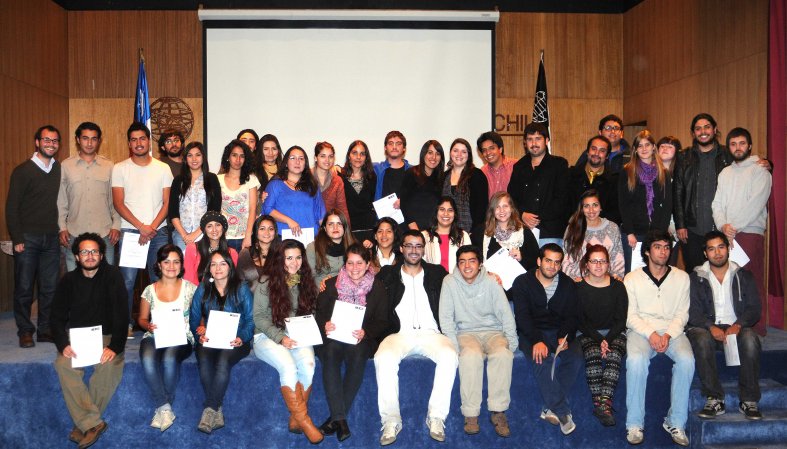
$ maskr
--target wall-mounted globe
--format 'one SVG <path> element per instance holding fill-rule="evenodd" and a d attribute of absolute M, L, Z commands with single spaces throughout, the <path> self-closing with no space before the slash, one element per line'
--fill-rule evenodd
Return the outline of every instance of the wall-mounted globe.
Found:
<path fill-rule="evenodd" d="M 192 132 L 194 124 L 194 113 L 182 99 L 175 97 L 160 97 L 153 102 L 150 106 L 151 114 L 151 131 L 156 141 L 162 133 L 171 130 L 180 131 L 184 136 L 187 142 Z"/>

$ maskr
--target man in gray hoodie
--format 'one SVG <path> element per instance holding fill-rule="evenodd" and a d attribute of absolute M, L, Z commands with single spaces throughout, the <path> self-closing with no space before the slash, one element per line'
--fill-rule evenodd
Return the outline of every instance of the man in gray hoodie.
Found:
<path fill-rule="evenodd" d="M 440 296 L 439 315 L 441 330 L 453 343 L 459 352 L 459 365 L 461 412 L 465 418 L 464 431 L 468 434 L 477 434 L 480 430 L 478 422 L 482 399 L 484 357 L 488 357 L 488 399 L 487 404 L 496 433 L 503 438 L 511 435 L 505 413 L 510 403 L 510 390 L 514 352 L 518 346 L 515 321 L 503 288 L 488 274 L 482 265 L 482 252 L 477 246 L 466 245 L 459 248 L 456 254 L 457 266 L 450 275 L 444 278 Z"/>

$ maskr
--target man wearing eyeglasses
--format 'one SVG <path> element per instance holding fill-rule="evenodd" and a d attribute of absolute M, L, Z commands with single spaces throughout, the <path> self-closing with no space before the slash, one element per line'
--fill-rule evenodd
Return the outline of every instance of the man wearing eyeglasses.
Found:
<path fill-rule="evenodd" d="M 183 147 L 185 143 L 185 139 L 181 131 L 175 130 L 166 130 L 159 138 L 158 143 L 160 155 L 159 159 L 163 162 L 168 165 L 171 171 L 173 178 L 180 174 L 183 160 Z"/>
<path fill-rule="evenodd" d="M 382 425 L 381 446 L 389 445 L 395 442 L 402 425 L 399 403 L 399 380 L 398 373 L 401 360 L 411 355 L 422 355 L 435 362 L 436 368 L 426 421 L 430 437 L 437 441 L 445 441 L 445 423 L 450 407 L 450 399 L 458 363 L 458 356 L 453 344 L 440 330 L 438 310 L 442 284 L 447 272 L 441 265 L 423 262 L 425 239 L 418 230 L 409 230 L 404 233 L 401 246 L 402 262 L 384 267 L 377 275 L 385 287 L 392 311 L 389 334 L 381 343 L 374 357 L 378 391 L 378 404 Z"/>
<path fill-rule="evenodd" d="M 91 122 L 84 122 L 79 125 L 75 132 L 75 141 L 78 153 L 62 161 L 62 173 L 57 202 L 58 212 L 59 238 L 68 271 L 75 270 L 76 262 L 70 247 L 76 236 L 86 232 L 95 232 L 102 236 L 107 247 L 105 258 L 109 264 L 114 264 L 114 245 L 119 241 L 121 220 L 112 203 L 111 176 L 114 163 L 109 159 L 98 154 L 102 137 L 101 127 Z"/>
<path fill-rule="evenodd" d="M 598 134 L 606 138 L 610 143 L 610 149 L 607 155 L 606 166 L 611 174 L 617 174 L 622 171 L 623 167 L 630 159 L 630 148 L 628 143 L 624 138 L 624 127 L 622 119 L 616 115 L 611 114 L 604 117 L 599 121 Z M 590 152 L 586 151 L 581 154 L 574 166 L 585 166 Z"/>
<path fill-rule="evenodd" d="M 52 342 L 50 330 L 50 309 L 59 273 L 60 255 L 58 243 L 58 215 L 57 200 L 62 168 L 54 158 L 60 147 L 60 133 L 53 125 L 46 125 L 37 130 L 34 137 L 35 151 L 30 159 L 15 167 L 11 175 L 5 213 L 9 232 L 13 244 L 14 260 L 14 314 L 17 327 L 20 347 L 29 348 L 34 346 L 33 333 L 37 331 L 37 341 L 42 342 Z M 37 330 L 31 319 L 31 308 L 33 301 L 33 285 L 37 278 L 38 285 L 38 305 Z"/>
<path fill-rule="evenodd" d="M 110 265 L 104 261 L 105 243 L 102 237 L 94 233 L 84 233 L 76 237 L 71 249 L 80 267 L 66 274 L 58 283 L 52 307 L 52 333 L 58 352 L 53 366 L 58 375 L 65 402 L 74 425 L 68 437 L 82 449 L 92 445 L 108 427 L 102 416 L 122 377 L 128 317 L 123 279 L 117 267 Z M 84 354 L 76 342 L 71 342 L 70 329 L 101 328 L 103 350 L 87 385 L 83 382 L 84 368 L 73 368 L 73 360 Z"/>

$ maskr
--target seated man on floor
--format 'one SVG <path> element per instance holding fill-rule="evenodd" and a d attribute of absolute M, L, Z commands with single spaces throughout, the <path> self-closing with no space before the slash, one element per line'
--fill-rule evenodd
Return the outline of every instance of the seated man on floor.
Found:
<path fill-rule="evenodd" d="M 450 275 L 445 277 L 440 297 L 439 313 L 441 329 L 459 351 L 459 366 L 461 409 L 464 419 L 464 431 L 468 434 L 476 434 L 480 432 L 478 420 L 481 408 L 484 366 L 484 358 L 488 358 L 487 372 L 488 398 L 487 404 L 496 433 L 502 437 L 510 437 L 510 429 L 505 415 L 510 403 L 510 390 L 513 362 L 513 353 L 518 347 L 515 321 L 504 290 L 487 272 L 481 264 L 481 251 L 477 246 L 465 245 L 456 250 L 457 266 Z"/>
<path fill-rule="evenodd" d="M 106 245 L 102 237 L 94 233 L 84 233 L 77 237 L 71 247 L 79 268 L 65 274 L 57 285 L 51 315 L 53 336 L 58 352 L 54 365 L 59 378 L 65 402 L 75 426 L 68 437 L 81 449 L 91 446 L 108 427 L 101 417 L 122 378 L 124 363 L 124 351 L 127 338 L 128 313 L 124 281 L 118 268 L 107 263 L 104 259 Z M 72 361 L 80 355 L 71 345 L 69 330 L 75 328 L 102 327 L 103 339 L 103 351 L 100 357 L 100 363 L 95 366 L 89 381 L 89 387 L 83 382 L 84 368 L 72 368 Z"/>
<path fill-rule="evenodd" d="M 689 276 L 683 271 L 668 265 L 673 242 L 672 236 L 666 231 L 650 230 L 642 244 L 641 256 L 646 265 L 627 274 L 624 281 L 629 301 L 627 317 L 626 403 L 627 409 L 626 429 L 628 442 L 633 445 L 643 443 L 644 437 L 645 400 L 650 360 L 661 352 L 673 360 L 669 412 L 662 427 L 669 433 L 676 444 L 688 447 L 689 439 L 684 430 L 687 421 L 689 392 L 694 372 L 694 359 L 690 344 L 684 332 L 689 313 Z"/>
<path fill-rule="evenodd" d="M 540 418 L 554 425 L 559 425 L 562 433 L 567 436 L 577 428 L 572 417 L 568 396 L 584 361 L 581 345 L 575 338 L 578 324 L 578 304 L 575 284 L 572 279 L 560 271 L 564 254 L 562 248 L 554 243 L 548 243 L 541 247 L 540 256 L 537 260 L 538 268 L 517 277 L 511 289 L 517 326 L 522 350 L 531 364 L 544 404 Z M 552 370 L 555 358 L 559 358 L 556 368 Z"/>
<path fill-rule="evenodd" d="M 686 332 L 694 352 L 696 367 L 702 386 L 702 393 L 706 398 L 705 407 L 697 414 L 702 418 L 714 418 L 725 413 L 725 393 L 720 382 L 716 362 L 716 350 L 722 350 L 729 335 L 735 335 L 740 362 L 739 385 L 739 410 L 747 419 L 758 420 L 763 418 L 757 406 L 760 396 L 759 380 L 761 344 L 753 326 L 760 320 L 761 304 L 756 281 L 752 273 L 729 260 L 729 241 L 726 235 L 719 231 L 711 231 L 705 235 L 705 254 L 707 261 L 690 274 L 690 306 L 688 326 Z"/>
<path fill-rule="evenodd" d="M 409 230 L 404 233 L 400 248 L 402 256 L 401 262 L 382 268 L 377 277 L 383 284 L 393 308 L 388 336 L 383 339 L 374 357 L 378 394 L 378 404 L 382 425 L 381 446 L 393 444 L 402 427 L 402 421 L 399 404 L 399 380 L 398 371 L 401 360 L 411 355 L 423 355 L 436 363 L 433 385 L 428 407 L 426 422 L 431 438 L 441 442 L 445 440 L 445 420 L 449 414 L 451 393 L 455 379 L 458 362 L 457 353 L 450 339 L 441 333 L 438 323 L 438 309 L 442 284 L 447 272 L 441 265 L 423 262 L 425 239 L 418 230 Z"/>

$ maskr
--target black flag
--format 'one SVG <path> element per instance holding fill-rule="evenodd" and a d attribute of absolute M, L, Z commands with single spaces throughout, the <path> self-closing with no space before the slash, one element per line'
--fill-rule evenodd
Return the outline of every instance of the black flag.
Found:
<path fill-rule="evenodd" d="M 538 123 L 542 123 L 549 129 L 550 124 L 546 78 L 544 64 L 544 52 L 542 50 L 536 87 L 532 118 L 532 122 Z"/>

